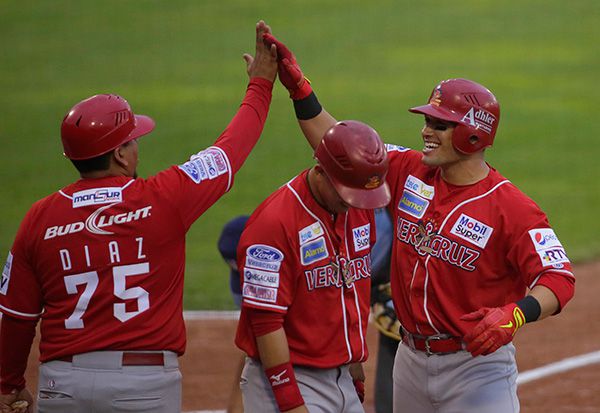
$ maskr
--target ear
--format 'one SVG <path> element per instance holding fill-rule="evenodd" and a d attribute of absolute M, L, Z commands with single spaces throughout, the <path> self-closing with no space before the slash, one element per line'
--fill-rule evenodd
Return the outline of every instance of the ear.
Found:
<path fill-rule="evenodd" d="M 125 148 L 124 148 L 126 144 L 124 144 L 119 146 L 113 150 L 113 158 L 116 163 L 120 166 L 125 168 L 130 165 L 129 164 L 124 152 Z"/>
<path fill-rule="evenodd" d="M 320 175 L 324 174 L 324 170 L 321 165 L 317 163 L 314 167 L 315 172 Z"/>

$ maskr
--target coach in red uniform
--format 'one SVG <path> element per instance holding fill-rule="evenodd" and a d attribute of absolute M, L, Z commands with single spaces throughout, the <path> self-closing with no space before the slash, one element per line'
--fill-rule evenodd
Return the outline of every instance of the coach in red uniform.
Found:
<path fill-rule="evenodd" d="M 181 407 L 181 376 L 176 358 L 184 353 L 186 340 L 182 309 L 186 233 L 195 220 L 231 188 L 234 177 L 260 136 L 268 113 L 276 70 L 275 48 L 266 48 L 260 38 L 269 28 L 261 20 L 256 27 L 256 56 L 245 55 L 250 82 L 240 109 L 214 145 L 192 156 L 189 161 L 160 172 L 147 179 L 135 179 L 138 160 L 138 138 L 152 131 L 155 122 L 147 116 L 134 115 L 127 101 L 116 95 L 96 95 L 75 105 L 63 119 L 61 132 L 65 155 L 72 161 L 80 173 L 80 180 L 35 203 L 22 222 L 2 273 L 0 308 L 4 316 L 1 325 L 1 409 L 19 399 L 32 402 L 23 377 L 37 322 L 41 317 L 40 368 L 38 402 L 39 412 L 112 412 L 116 411 L 179 412 Z"/>
<path fill-rule="evenodd" d="M 385 147 L 376 132 L 364 123 L 343 120 L 329 129 L 315 152 L 317 165 L 301 173 L 265 200 L 251 216 L 242 235 L 238 249 L 238 265 L 242 279 L 242 310 L 235 343 L 248 355 L 241 381 L 245 412 L 250 413 L 325 411 L 330 412 L 358 413 L 364 411 L 356 392 L 363 394 L 361 362 L 367 359 L 366 331 L 370 307 L 370 250 L 375 241 L 375 223 L 372 209 L 389 203 L 389 189 L 385 181 L 388 165 Z"/>
<path fill-rule="evenodd" d="M 398 346 L 394 369 L 394 412 L 421 413 L 477 412 L 482 413 L 519 412 L 516 390 L 517 369 L 514 356 L 513 335 L 525 324 L 558 313 L 573 296 L 575 280 L 569 260 L 561 243 L 538 206 L 485 161 L 485 149 L 492 145 L 500 117 L 499 105 L 494 95 L 478 83 L 464 79 L 450 79 L 437 84 L 425 105 L 412 108 L 411 112 L 424 115 L 424 126 L 421 132 L 424 143 L 422 152 L 388 144 L 390 164 L 387 180 L 393 197 L 388 208 L 394 219 L 395 236 L 392 255 L 391 284 L 395 309 L 402 326 L 403 345 Z M 280 79 L 290 91 L 301 128 L 314 148 L 320 142 L 322 132 L 335 123 L 335 119 L 322 108 L 291 53 L 268 33 L 265 41 L 278 46 Z"/>

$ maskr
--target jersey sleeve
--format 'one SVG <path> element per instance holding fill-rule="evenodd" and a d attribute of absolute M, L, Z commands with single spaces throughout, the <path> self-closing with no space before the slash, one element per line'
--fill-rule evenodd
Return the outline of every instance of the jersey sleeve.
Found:
<path fill-rule="evenodd" d="M 286 313 L 294 297 L 297 273 L 297 259 L 288 251 L 291 251 L 283 223 L 276 219 L 270 217 L 264 212 L 250 221 L 243 233 L 238 248 L 238 267 L 240 272 L 242 296 L 242 306 L 275 312 Z"/>
<path fill-rule="evenodd" d="M 37 320 L 41 314 L 43 308 L 41 287 L 34 270 L 34 265 L 31 260 L 31 256 L 27 242 L 27 234 L 33 234 L 31 227 L 33 222 L 31 209 L 21 223 L 12 247 L 8 254 L 2 273 L 0 288 L 0 311 L 16 318 L 33 320 Z"/>
<path fill-rule="evenodd" d="M 558 299 L 560 306 L 559 312 L 573 296 L 575 279 L 571 264 L 563 246 L 554 231 L 551 227 L 546 216 L 533 202 L 529 201 L 528 206 L 521 209 L 518 221 L 525 223 L 516 228 L 511 249 L 509 249 L 508 258 L 521 275 L 529 290 L 537 285 L 542 285 L 550 289 Z"/>
<path fill-rule="evenodd" d="M 180 165 L 172 167 L 148 179 L 149 183 L 154 186 L 167 202 L 171 203 L 179 213 L 186 230 L 190 227 L 192 223 L 229 190 L 233 184 L 235 174 L 241 167 L 258 140 L 265 124 L 271 99 L 272 82 L 261 78 L 252 78 L 249 84 L 243 101 L 235 116 L 213 145 L 191 156 L 188 161 Z"/>

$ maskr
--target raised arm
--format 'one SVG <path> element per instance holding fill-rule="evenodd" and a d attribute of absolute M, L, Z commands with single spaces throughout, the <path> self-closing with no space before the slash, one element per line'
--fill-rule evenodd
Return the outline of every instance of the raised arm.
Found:
<path fill-rule="evenodd" d="M 257 141 L 262 132 L 267 116 L 271 100 L 272 85 L 277 74 L 276 48 L 265 44 L 262 40 L 263 35 L 269 32 L 270 28 L 261 19 L 256 26 L 256 48 L 255 55 L 246 54 L 242 55 L 246 62 L 248 75 L 250 79 L 244 100 L 235 116 L 214 144 L 226 152 L 234 173 L 239 170 Z"/>
<path fill-rule="evenodd" d="M 276 46 L 277 50 L 278 71 L 280 81 L 288 90 L 293 101 L 295 112 L 301 129 L 308 142 L 314 150 L 316 149 L 326 131 L 338 121 L 324 109 L 319 102 L 308 80 L 304 75 L 293 53 L 281 42 L 269 32 L 263 35 L 265 43 L 269 46 Z"/>

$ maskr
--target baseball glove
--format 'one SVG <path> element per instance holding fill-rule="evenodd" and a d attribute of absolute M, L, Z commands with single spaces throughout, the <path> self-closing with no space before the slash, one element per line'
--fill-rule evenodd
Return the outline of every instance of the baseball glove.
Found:
<path fill-rule="evenodd" d="M 390 283 L 388 283 L 377 286 L 377 301 L 372 305 L 373 322 L 379 331 L 386 336 L 399 341 L 401 340 L 400 331 L 401 325 L 394 310 L 391 298 L 391 292 Z"/>

